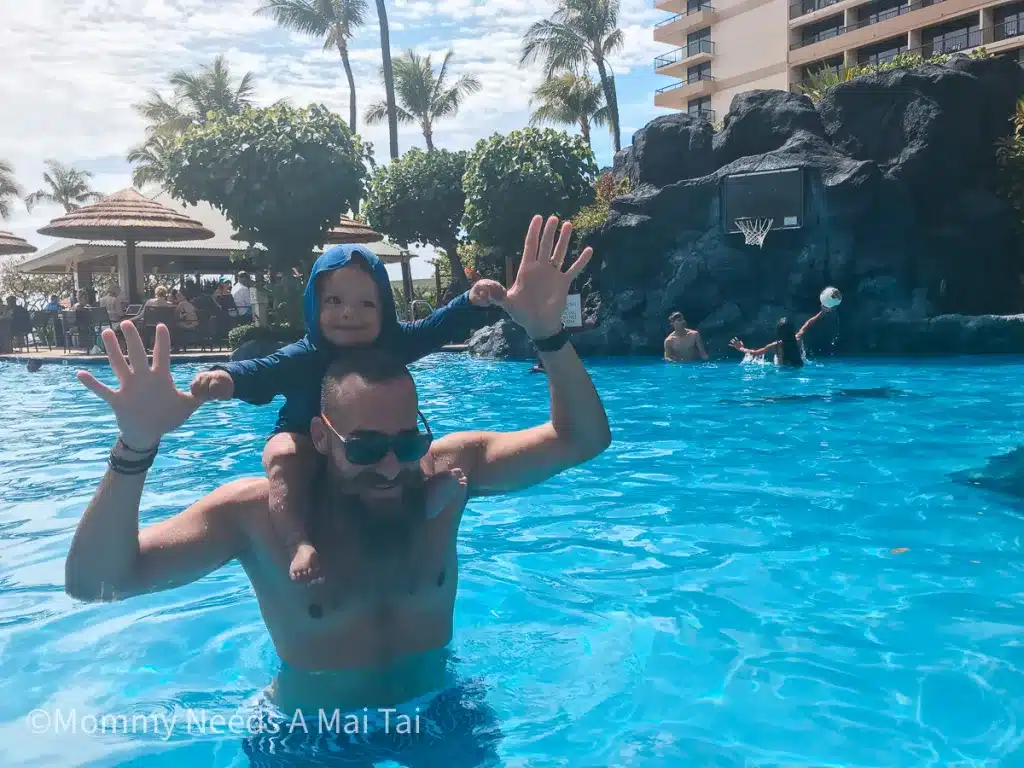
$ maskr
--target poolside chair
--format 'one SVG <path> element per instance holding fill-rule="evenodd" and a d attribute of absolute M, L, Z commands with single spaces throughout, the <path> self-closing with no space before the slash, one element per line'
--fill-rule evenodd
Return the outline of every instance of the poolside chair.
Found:
<path fill-rule="evenodd" d="M 34 329 L 31 314 L 21 306 L 17 309 L 23 310 L 12 316 L 10 322 L 10 329 L 11 345 L 12 351 L 29 351 L 29 337 L 32 337 L 32 344 L 38 352 L 38 344 L 33 333 Z"/>
<path fill-rule="evenodd" d="M 37 340 L 41 338 L 46 345 L 48 349 L 52 350 L 57 343 L 58 333 L 58 313 L 54 311 L 39 310 L 32 313 L 33 338 Z"/>
<path fill-rule="evenodd" d="M 140 330 L 147 350 L 152 350 L 157 325 L 162 324 L 166 325 L 171 337 L 171 346 L 175 347 L 175 338 L 179 331 L 177 324 L 178 316 L 176 307 L 170 306 L 147 306 L 142 313 L 142 326 Z"/>

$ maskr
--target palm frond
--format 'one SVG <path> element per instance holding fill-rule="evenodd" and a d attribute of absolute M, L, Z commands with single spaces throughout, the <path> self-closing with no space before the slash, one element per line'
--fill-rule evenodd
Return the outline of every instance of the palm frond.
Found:
<path fill-rule="evenodd" d="M 255 15 L 272 18 L 278 26 L 291 30 L 300 34 L 312 37 L 319 37 L 326 35 L 331 25 L 332 18 L 323 13 L 322 3 L 312 0 L 269 0 L 255 11 Z"/>
<path fill-rule="evenodd" d="M 27 211 L 31 213 L 36 206 L 41 203 L 46 204 L 58 202 L 53 195 L 45 191 L 40 190 L 32 193 L 25 197 L 24 203 Z"/>
<path fill-rule="evenodd" d="M 369 125 L 376 125 L 384 123 L 388 120 L 388 107 L 386 102 L 378 102 L 367 107 L 364 114 L 364 121 Z"/>
<path fill-rule="evenodd" d="M 624 47 L 625 41 L 624 32 L 620 29 L 614 29 L 605 39 L 601 48 L 603 56 L 608 57 L 618 52 Z"/>

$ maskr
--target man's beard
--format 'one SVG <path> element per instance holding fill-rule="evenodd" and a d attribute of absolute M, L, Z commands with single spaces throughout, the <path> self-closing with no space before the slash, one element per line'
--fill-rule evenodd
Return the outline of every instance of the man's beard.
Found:
<path fill-rule="evenodd" d="M 327 509 L 343 517 L 353 525 L 362 538 L 365 546 L 377 549 L 390 549 L 408 540 L 411 535 L 426 518 L 426 484 L 423 472 L 418 468 L 414 470 L 402 470 L 396 478 L 388 479 L 371 470 L 364 471 L 352 479 L 344 480 L 338 479 L 333 485 L 334 497 L 327 500 Z M 396 487 L 401 488 L 401 496 L 396 499 L 368 499 L 361 493 L 367 489 Z"/>

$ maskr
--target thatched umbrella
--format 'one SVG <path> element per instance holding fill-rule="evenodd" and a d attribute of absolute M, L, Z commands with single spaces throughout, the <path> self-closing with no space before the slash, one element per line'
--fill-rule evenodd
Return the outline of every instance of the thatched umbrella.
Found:
<path fill-rule="evenodd" d="M 338 225 L 330 230 L 327 237 L 327 244 L 365 244 L 383 241 L 383 236 L 367 225 L 348 217 L 342 216 Z"/>
<path fill-rule="evenodd" d="M 0 256 L 20 254 L 34 253 L 37 249 L 22 238 L 16 236 L 10 232 L 0 231 Z"/>
<path fill-rule="evenodd" d="M 82 207 L 52 221 L 46 226 L 38 230 L 39 234 L 81 240 L 120 240 L 125 242 L 128 266 L 128 291 L 131 302 L 138 302 L 135 268 L 135 247 L 137 242 L 185 242 L 211 239 L 216 235 L 200 223 L 179 212 L 155 202 L 133 189 L 129 188 L 105 197 L 93 204 Z"/>

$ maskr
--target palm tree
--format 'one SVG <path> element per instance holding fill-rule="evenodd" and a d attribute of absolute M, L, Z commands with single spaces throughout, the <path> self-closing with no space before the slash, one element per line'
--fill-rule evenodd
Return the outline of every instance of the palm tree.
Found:
<path fill-rule="evenodd" d="M 398 123 L 393 67 L 391 57 L 389 31 L 385 0 L 376 0 L 380 32 L 382 56 L 382 72 L 385 85 L 390 144 L 390 156 L 394 160 L 399 158 L 398 135 L 397 129 Z"/>
<path fill-rule="evenodd" d="M 23 190 L 14 178 L 14 170 L 13 166 L 10 162 L 0 159 L 0 219 L 7 219 L 11 214 L 11 205 L 10 200 L 13 198 L 20 200 L 23 194 Z"/>
<path fill-rule="evenodd" d="M 25 198 L 26 208 L 30 213 L 34 206 L 40 203 L 56 204 L 62 206 L 66 213 L 78 209 L 85 203 L 100 199 L 103 195 L 91 189 L 89 180 L 94 176 L 91 172 L 79 170 L 51 159 L 44 162 L 48 170 L 42 175 L 48 189 L 33 192 Z"/>
<path fill-rule="evenodd" d="M 162 184 L 166 179 L 165 160 L 172 138 L 158 134 L 149 138 L 146 142 L 131 149 L 125 158 L 128 162 L 136 165 L 132 172 L 132 185 L 140 189 L 149 184 Z"/>
<path fill-rule="evenodd" d="M 534 91 L 534 98 L 543 103 L 532 113 L 531 124 L 553 123 L 558 124 L 579 125 L 583 139 L 591 146 L 591 125 L 605 125 L 608 121 L 608 111 L 601 86 L 586 76 L 579 76 L 570 72 L 546 81 Z"/>
<path fill-rule="evenodd" d="M 310 36 L 324 39 L 323 50 L 337 49 L 341 57 L 349 85 L 350 130 L 354 135 L 357 130 L 357 108 L 355 84 L 349 56 L 348 43 L 356 29 L 364 24 L 367 7 L 366 0 L 265 0 L 265 4 L 256 11 L 256 15 L 271 16 L 279 26 Z"/>
<path fill-rule="evenodd" d="M 608 117 L 612 130 L 616 152 L 621 149 L 621 138 L 614 76 L 610 71 L 607 58 L 622 48 L 625 36 L 618 27 L 619 0 L 558 0 L 558 5 L 551 19 L 542 20 L 533 24 L 524 35 L 521 53 L 520 65 L 525 65 L 543 58 L 546 78 L 550 79 L 557 72 L 581 72 L 592 62 L 597 68 L 609 111 Z"/>
<path fill-rule="evenodd" d="M 433 70 L 431 56 L 421 57 L 410 49 L 394 62 L 394 75 L 397 94 L 400 106 L 396 107 L 397 121 L 403 123 L 419 123 L 426 141 L 427 152 L 433 151 L 433 125 L 436 120 L 456 116 L 466 96 L 480 90 L 481 85 L 478 79 L 470 75 L 462 75 L 450 86 L 448 80 L 448 66 L 455 52 L 448 50 L 437 74 Z M 382 123 L 388 116 L 389 105 L 383 101 L 370 106 L 365 113 L 365 121 L 371 125 Z"/>
<path fill-rule="evenodd" d="M 236 86 L 232 81 L 230 70 L 223 55 L 218 55 L 212 65 L 205 66 L 195 73 L 180 69 L 170 75 L 169 82 L 173 89 L 170 101 L 153 89 L 146 100 L 132 107 L 149 122 L 147 133 L 151 136 L 158 134 L 173 136 L 181 133 L 192 123 L 205 123 L 209 112 L 224 112 L 230 114 L 238 114 L 251 103 L 254 92 L 254 74 L 248 71 Z"/>

